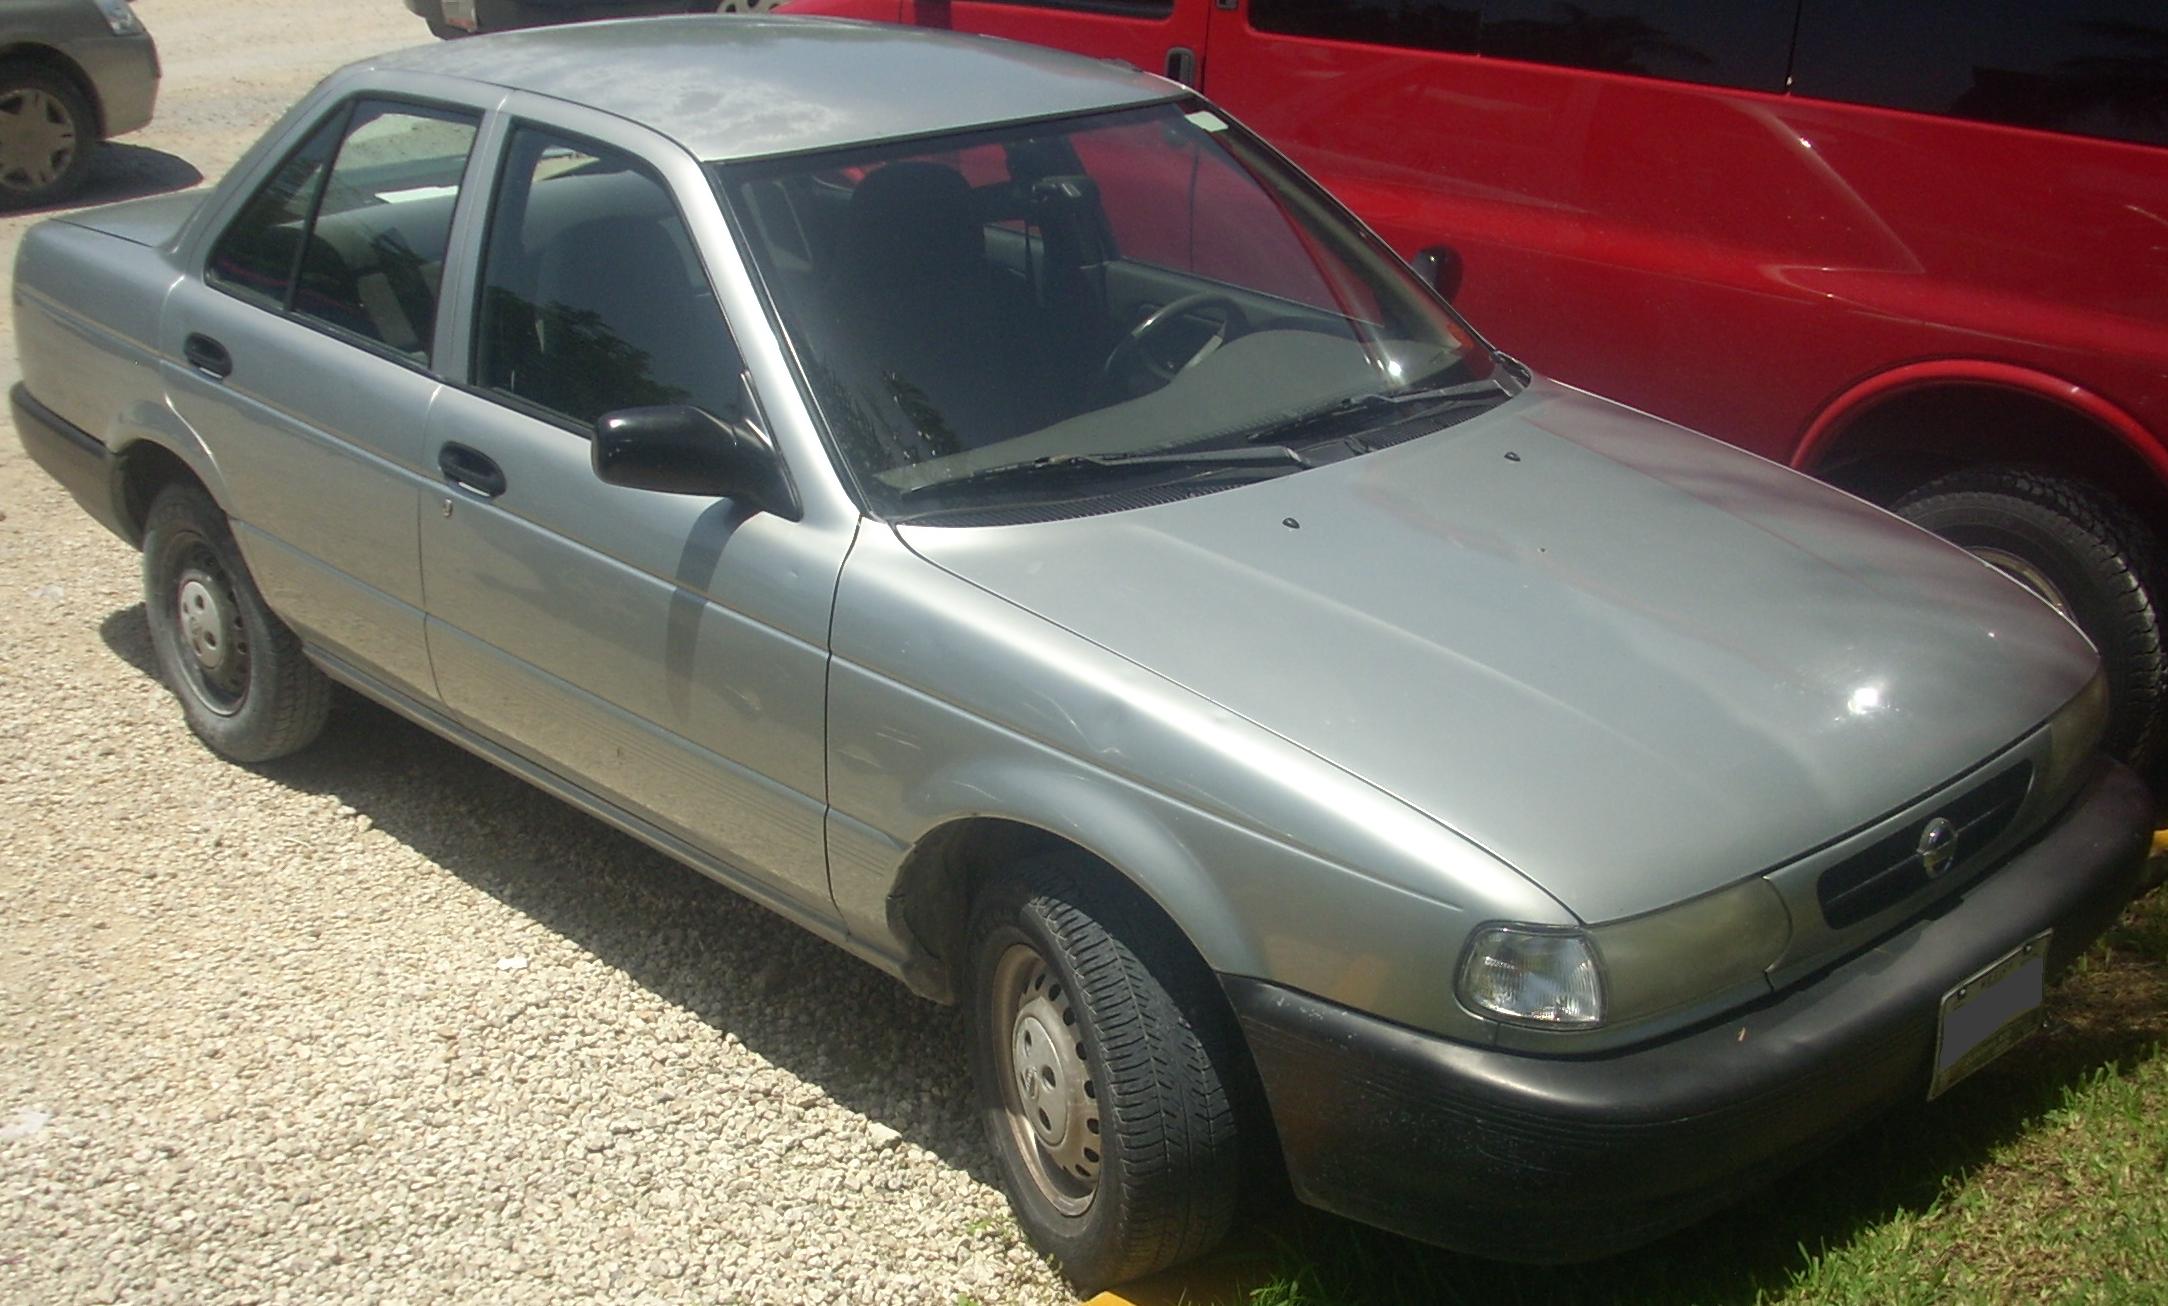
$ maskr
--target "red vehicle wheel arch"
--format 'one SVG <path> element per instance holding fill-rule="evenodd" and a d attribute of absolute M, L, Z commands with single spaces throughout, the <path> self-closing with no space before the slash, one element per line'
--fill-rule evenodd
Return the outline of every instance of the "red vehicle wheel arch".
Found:
<path fill-rule="evenodd" d="M 2081 385 L 2035 369 L 1993 361 L 1960 358 L 1923 361 L 1898 366 L 1860 380 L 1823 408 L 1796 445 L 1790 461 L 1795 470 L 1818 472 L 1859 420 L 1899 396 L 1934 388 L 1991 388 L 2015 391 L 2051 403 L 2097 428 L 2146 465 L 2156 482 L 2168 487 L 2168 449 L 2160 438 L 2120 406 Z"/>

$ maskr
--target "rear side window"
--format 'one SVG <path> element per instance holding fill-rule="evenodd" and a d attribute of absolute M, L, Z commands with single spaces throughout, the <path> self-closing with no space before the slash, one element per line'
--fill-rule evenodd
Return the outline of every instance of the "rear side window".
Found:
<path fill-rule="evenodd" d="M 663 180 L 624 152 L 524 125 L 514 131 L 487 240 L 477 325 L 476 380 L 482 388 L 583 428 L 614 409 L 687 403 L 724 418 L 741 411 L 741 362 L 686 227 Z"/>
<path fill-rule="evenodd" d="M 1484 55 L 1607 72 L 1639 74 L 1675 80 L 1771 92 L 1784 90 L 1799 0 L 1542 0 L 1486 0 L 1481 42 Z M 1876 0 L 1887 8 L 1907 7 L 1895 0 Z"/>
<path fill-rule="evenodd" d="M 1250 0 L 1250 22 L 1257 30 L 1281 34 L 1362 42 L 1418 49 L 1471 53 L 1476 51 L 1482 16 L 1480 5 L 1464 0 Z"/>
<path fill-rule="evenodd" d="M 1799 0 L 1480 0 L 1251 0 L 1251 24 L 1260 31 L 1428 50 L 1467 53 L 1601 71 L 1636 74 L 1774 92 L 1783 90 Z"/>
<path fill-rule="evenodd" d="M 321 127 L 253 195 L 214 246 L 206 268 L 206 281 L 223 290 L 282 310 L 286 305 L 308 218 L 315 205 L 325 170 L 340 138 L 346 115 L 338 112 Z"/>
<path fill-rule="evenodd" d="M 1802 95 L 2157 145 L 2168 144 L 2168 14 L 2159 0 L 1915 0 L 1901 5 L 1882 0 L 1804 0 L 1794 70 L 1794 92 Z"/>
<path fill-rule="evenodd" d="M 214 246 L 205 273 L 210 284 L 372 343 L 420 363 L 429 357 L 453 213 L 478 121 L 473 115 L 427 107 L 362 100 L 318 131 L 263 186 Z"/>

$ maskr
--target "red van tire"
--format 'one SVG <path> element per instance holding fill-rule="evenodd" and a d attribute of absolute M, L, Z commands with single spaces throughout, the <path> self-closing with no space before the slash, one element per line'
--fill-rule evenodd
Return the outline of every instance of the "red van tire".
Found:
<path fill-rule="evenodd" d="M 2010 467 L 1965 470 L 1929 482 L 1901 498 L 1893 507 L 1903 517 L 1974 552 L 2022 582 L 2069 616 L 2099 647 L 2109 679 L 2111 715 L 2106 742 L 2107 751 L 2144 769 L 2158 758 L 2163 735 L 2162 710 L 2168 706 L 2168 625 L 2159 542 L 2136 514 L 2119 500 L 2092 484 L 2046 472 Z"/>

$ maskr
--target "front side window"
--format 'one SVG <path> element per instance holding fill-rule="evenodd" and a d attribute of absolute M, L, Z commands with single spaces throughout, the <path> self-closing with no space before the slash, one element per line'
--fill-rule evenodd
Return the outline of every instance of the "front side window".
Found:
<path fill-rule="evenodd" d="M 338 113 L 276 171 L 214 245 L 205 273 L 210 284 L 425 363 L 429 357 L 452 218 L 478 119 L 455 110 L 363 100 Z"/>
<path fill-rule="evenodd" d="M 979 509 L 1074 504 L 1145 486 L 1181 494 L 1294 471 L 1414 436 L 1503 397 L 1488 351 L 1386 250 L 1367 239 L 1332 203 L 1217 115 L 1192 102 L 919 142 L 715 168 L 721 188 L 738 215 L 775 310 L 846 470 L 875 511 L 936 521 Z"/>
<path fill-rule="evenodd" d="M 513 132 L 486 245 L 477 327 L 475 380 L 480 387 L 583 429 L 605 413 L 631 407 L 689 403 L 724 418 L 743 409 L 740 359 L 686 227 L 662 179 L 626 153 L 536 127 L 521 126 Z"/>

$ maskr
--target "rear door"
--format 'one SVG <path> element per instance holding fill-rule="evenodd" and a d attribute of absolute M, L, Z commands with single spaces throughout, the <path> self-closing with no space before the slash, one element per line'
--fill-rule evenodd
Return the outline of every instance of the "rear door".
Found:
<path fill-rule="evenodd" d="M 916 25 L 996 36 L 1112 59 L 1192 85 L 1198 84 L 1213 0 L 902 0 L 902 21 Z"/>
<path fill-rule="evenodd" d="M 476 106 L 373 94 L 333 105 L 220 221 L 197 268 L 171 290 L 160 328 L 168 400 L 211 448 L 225 484 L 228 511 L 253 575 L 276 611 L 318 648 L 421 699 L 436 696 L 424 643 L 416 517 L 428 480 L 421 472 L 423 426 L 440 387 L 433 373 L 438 286 L 481 115 Z"/>

